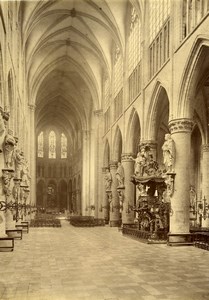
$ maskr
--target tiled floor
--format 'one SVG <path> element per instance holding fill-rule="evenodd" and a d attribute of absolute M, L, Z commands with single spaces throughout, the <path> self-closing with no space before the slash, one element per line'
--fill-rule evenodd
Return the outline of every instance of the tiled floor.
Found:
<path fill-rule="evenodd" d="M 76 228 L 69 225 L 67 221 L 62 221 L 62 228 L 30 228 L 29 234 L 24 234 L 23 240 L 15 240 L 15 252 L 0 252 L 0 299 L 25 300 L 62 300 L 66 299 L 73 300 L 136 300 L 162 300 L 166 299 L 187 300 L 209 300 L 209 251 L 202 250 L 194 247 L 169 247 L 165 245 L 148 245 L 123 236 L 116 228 L 103 227 L 91 228 Z"/>

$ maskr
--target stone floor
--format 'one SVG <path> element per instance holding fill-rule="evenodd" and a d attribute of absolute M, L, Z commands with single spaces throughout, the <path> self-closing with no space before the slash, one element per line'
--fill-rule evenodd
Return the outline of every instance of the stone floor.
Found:
<path fill-rule="evenodd" d="M 0 252 L 0 299 L 23 300 L 65 300 L 121 300 L 154 300 L 158 299 L 195 300 L 209 299 L 209 251 L 202 250 L 194 247 L 169 247 L 165 245 L 148 245 L 124 236 L 115 228 L 104 227 L 90 228 L 74 228 L 66 221 L 62 221 L 62 228 L 30 228 L 29 234 L 25 233 L 22 240 L 16 240 L 14 252 Z"/>

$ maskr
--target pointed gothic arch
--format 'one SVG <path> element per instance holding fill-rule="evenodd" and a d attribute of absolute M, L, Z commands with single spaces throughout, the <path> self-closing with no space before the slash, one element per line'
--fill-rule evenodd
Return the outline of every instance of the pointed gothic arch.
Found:
<path fill-rule="evenodd" d="M 108 167 L 110 162 L 110 148 L 108 139 L 106 139 L 104 148 L 103 161 L 103 165 L 104 167 Z"/>
<path fill-rule="evenodd" d="M 115 132 L 115 134 L 113 142 L 113 150 L 112 157 L 113 161 L 121 161 L 121 156 L 123 148 L 123 143 L 122 134 L 120 129 L 118 125 Z"/>
<path fill-rule="evenodd" d="M 189 118 L 193 118 L 193 110 L 194 108 L 192 104 L 198 83 L 200 80 L 200 69 L 203 78 L 207 72 L 208 74 L 209 56 L 209 35 L 203 35 L 197 37 L 192 48 L 191 48 L 186 65 L 185 66 L 179 90 L 179 98 L 178 105 L 176 113 L 177 116 L 182 118 L 184 117 Z"/>
<path fill-rule="evenodd" d="M 126 152 L 137 154 L 138 150 L 138 146 L 140 142 L 141 134 L 141 130 L 140 121 L 138 113 L 134 107 L 132 109 L 127 128 L 126 139 L 126 148 L 127 146 Z"/>

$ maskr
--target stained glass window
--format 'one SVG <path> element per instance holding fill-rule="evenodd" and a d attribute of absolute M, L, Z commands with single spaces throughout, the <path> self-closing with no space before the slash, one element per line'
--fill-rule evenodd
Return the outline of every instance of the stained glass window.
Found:
<path fill-rule="evenodd" d="M 61 158 L 67 158 L 67 139 L 65 135 L 64 134 L 63 132 L 61 135 Z"/>
<path fill-rule="evenodd" d="M 139 62 L 141 58 L 141 24 L 138 16 L 134 7 L 132 7 L 131 16 L 130 29 L 128 43 L 128 58 L 129 72 L 129 76 L 135 68 Z"/>
<path fill-rule="evenodd" d="M 51 131 L 49 135 L 49 158 L 56 158 L 56 136 L 54 131 Z"/>
<path fill-rule="evenodd" d="M 122 55 L 120 50 L 118 46 L 116 46 L 114 50 L 114 80 L 114 97 L 116 96 L 122 87 L 123 81 L 123 66 Z"/>
<path fill-rule="evenodd" d="M 43 149 L 44 151 L 43 146 L 43 132 L 41 132 L 38 137 L 38 157 L 43 158 L 44 154 Z"/>

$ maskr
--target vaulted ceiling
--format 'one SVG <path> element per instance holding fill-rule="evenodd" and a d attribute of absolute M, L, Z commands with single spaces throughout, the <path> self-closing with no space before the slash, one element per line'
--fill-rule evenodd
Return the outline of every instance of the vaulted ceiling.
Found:
<path fill-rule="evenodd" d="M 51 123 L 72 132 L 78 128 L 85 129 L 89 128 L 92 111 L 102 108 L 102 81 L 104 76 L 111 78 L 112 64 L 112 50 L 114 46 L 118 46 L 121 52 L 124 52 L 125 36 L 125 24 L 127 16 L 128 0 L 66 0 L 34 1 L 20 1 L 19 12 L 19 20 L 22 25 L 22 41 L 26 67 L 28 89 L 30 101 L 36 104 L 36 115 L 37 129 Z M 133 0 L 135 6 L 139 5 L 137 0 Z"/>

